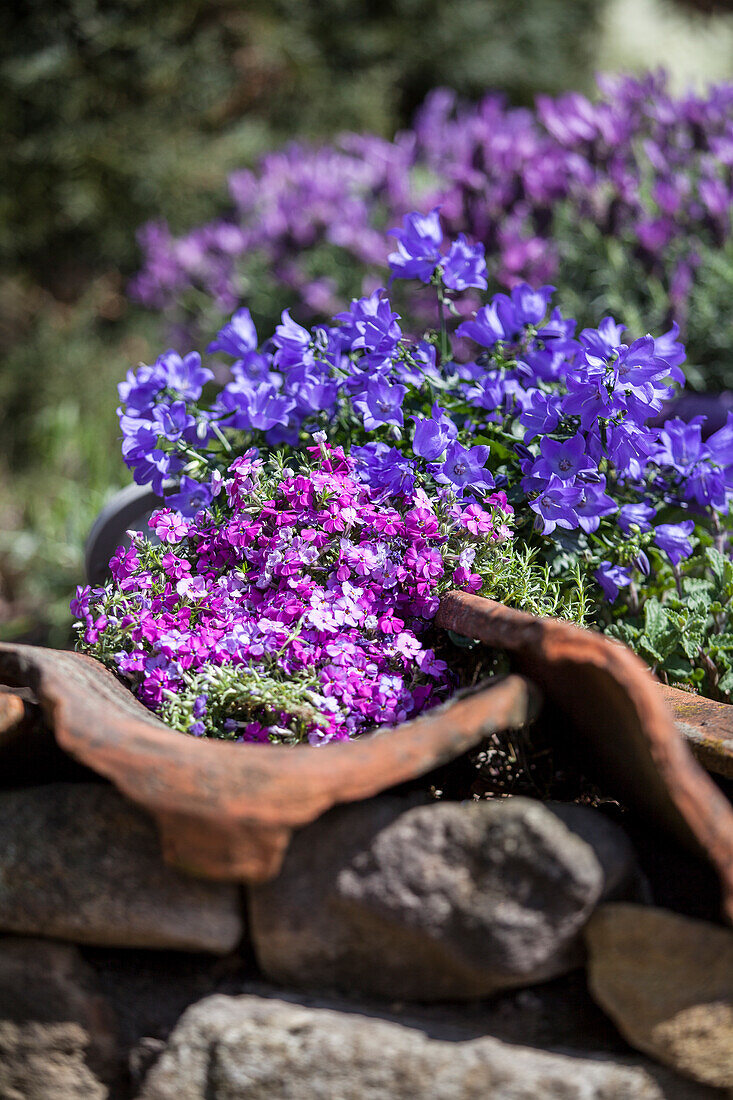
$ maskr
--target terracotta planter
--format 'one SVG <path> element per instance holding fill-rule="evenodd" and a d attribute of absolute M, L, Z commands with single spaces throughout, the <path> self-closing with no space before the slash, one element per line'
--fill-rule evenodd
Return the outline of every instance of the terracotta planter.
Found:
<path fill-rule="evenodd" d="M 705 698 L 671 687 L 660 685 L 660 692 L 673 713 L 677 727 L 683 735 L 692 752 L 701 764 L 709 771 L 733 780 L 733 706 Z"/>
<path fill-rule="evenodd" d="M 0 683 L 32 689 L 62 749 L 115 784 L 122 793 L 152 814 L 158 822 L 165 860 L 184 870 L 212 878 L 262 881 L 276 875 L 293 829 L 313 820 L 337 803 L 360 800 L 427 772 L 463 753 L 494 731 L 519 727 L 533 719 L 539 708 L 539 692 L 521 676 L 509 676 L 400 727 L 351 743 L 340 743 L 320 748 L 236 744 L 183 736 L 156 719 L 100 662 L 79 654 L 20 645 L 0 645 Z"/>
<path fill-rule="evenodd" d="M 360 800 L 426 772 L 471 748 L 491 732 L 524 725 L 536 714 L 541 696 L 547 700 L 543 718 L 552 724 L 553 734 L 582 759 L 589 775 L 647 817 L 705 855 L 720 873 L 726 910 L 733 920 L 733 807 L 691 756 L 656 683 L 642 662 L 621 644 L 555 620 L 540 620 L 477 597 L 452 592 L 442 601 L 437 624 L 511 653 L 518 672 L 406 725 L 354 742 L 321 748 L 244 745 L 197 740 L 172 731 L 152 715 L 98 662 L 80 655 L 24 646 L 0 645 L 0 682 L 33 690 L 62 749 L 110 780 L 128 797 L 153 814 L 159 825 L 165 858 L 180 868 L 214 878 L 261 881 L 276 875 L 293 829 L 308 823 L 336 803 Z"/>
<path fill-rule="evenodd" d="M 13 735 L 14 730 L 18 727 L 24 716 L 24 707 L 23 700 L 15 694 L 3 693 L 0 697 L 0 746 Z"/>
<path fill-rule="evenodd" d="M 588 769 L 588 774 L 649 820 L 652 826 L 662 826 L 688 845 L 692 842 L 716 867 L 721 878 L 724 908 L 729 919 L 733 921 L 733 807 L 693 757 L 665 699 L 665 691 L 652 676 L 645 664 L 626 647 L 604 636 L 558 620 L 538 618 L 465 593 L 452 592 L 443 599 L 436 620 L 439 625 L 511 653 L 514 666 L 541 688 L 549 708 L 553 708 L 556 736 L 567 741 Z M 729 736 L 733 730 L 733 709 L 726 723 Z"/>

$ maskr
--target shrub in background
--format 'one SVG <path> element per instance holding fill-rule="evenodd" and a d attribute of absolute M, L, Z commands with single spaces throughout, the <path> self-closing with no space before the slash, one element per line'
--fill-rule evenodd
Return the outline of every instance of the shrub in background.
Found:
<path fill-rule="evenodd" d="M 536 90 L 587 84 L 591 42 L 599 7 L 590 0 L 535 0 L 519 5 L 512 0 L 353 0 L 223 0 L 215 5 L 199 0 L 30 0 L 22 5 L 5 5 L 0 20 L 0 120 L 4 153 L 0 173 L 3 208 L 0 255 L 47 279 L 50 249 L 57 269 L 62 263 L 99 269 L 100 263 L 124 268 L 135 256 L 131 229 L 152 214 L 169 215 L 180 230 L 210 211 L 224 173 L 273 141 L 295 136 L 325 137 L 342 128 L 366 128 L 389 135 L 406 122 L 435 82 L 447 82 L 474 97 L 489 83 L 526 102 Z"/>
<path fill-rule="evenodd" d="M 136 297 L 181 323 L 191 322 L 208 332 L 221 315 L 243 301 L 268 322 L 296 295 L 301 320 L 324 317 L 351 295 L 373 289 L 376 268 L 385 260 L 384 226 L 414 207 L 426 212 L 438 204 L 449 228 L 484 244 L 494 285 L 509 287 L 525 279 L 536 285 L 552 278 L 582 324 L 595 324 L 607 310 L 625 316 L 635 335 L 680 321 L 689 349 L 688 377 L 695 386 L 722 387 L 732 382 L 733 325 L 727 322 L 733 271 L 730 210 L 733 205 L 733 84 L 712 86 L 705 94 L 670 95 L 663 73 L 641 78 L 601 78 L 595 102 L 575 93 L 538 97 L 535 111 L 508 106 L 500 96 L 490 95 L 474 106 L 462 105 L 452 92 L 431 93 L 412 129 L 389 141 L 370 135 L 348 134 L 328 145 L 295 144 L 262 158 L 256 170 L 234 172 L 229 181 L 231 207 L 225 216 L 176 238 L 163 222 L 148 225 L 140 234 L 146 263 L 131 287 Z"/>

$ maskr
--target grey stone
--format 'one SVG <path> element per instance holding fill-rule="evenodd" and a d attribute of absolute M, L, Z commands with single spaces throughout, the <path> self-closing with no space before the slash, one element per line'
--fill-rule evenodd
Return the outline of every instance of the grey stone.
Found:
<path fill-rule="evenodd" d="M 72 1023 L 38 1024 L 31 1023 L 22 1025 L 0 1020 L 0 1097 L 5 1100 L 107 1100 L 109 1093 L 107 1086 L 96 1077 L 86 1062 L 87 1035 L 80 1025 Z"/>
<path fill-rule="evenodd" d="M 195 880 L 166 867 L 162 860 L 156 830 L 152 820 L 121 797 L 113 788 L 102 784 L 51 784 L 0 793 L 0 931 L 57 938 L 94 945 L 154 947 L 223 953 L 233 950 L 243 931 L 237 886 Z"/>
<path fill-rule="evenodd" d="M 434 1037 L 415 1020 L 408 1025 L 368 1015 L 251 996 L 212 996 L 187 1010 L 169 1040 L 168 1046 L 148 1074 L 138 1100 L 402 1100 L 550 1100 L 710 1100 L 717 1094 L 642 1060 L 543 1052 L 501 1042 L 495 1038 Z"/>
<path fill-rule="evenodd" d="M 93 974 L 83 961 L 77 949 L 68 945 L 32 939 L 2 938 L 0 942 L 0 1096 L 5 1100 L 73 1100 L 108 1096 L 108 1085 L 118 1081 L 121 1068 L 117 1047 L 115 1021 L 106 1001 L 98 994 Z"/>
<path fill-rule="evenodd" d="M 633 878 L 634 856 L 624 832 L 594 811 L 575 806 L 551 807 L 524 798 L 480 803 L 435 803 L 417 806 L 387 797 L 335 810 L 295 835 L 278 879 L 250 889 L 250 929 L 260 966 L 270 979 L 304 988 L 339 988 L 370 995 L 419 1000 L 470 999 L 551 978 L 583 963 L 581 930 L 606 889 L 617 895 Z"/>
<path fill-rule="evenodd" d="M 663 910 L 616 903 L 600 907 L 585 930 L 589 949 L 589 984 L 591 992 L 631 1045 L 694 1079 L 715 1086 L 733 1088 L 733 930 Z"/>

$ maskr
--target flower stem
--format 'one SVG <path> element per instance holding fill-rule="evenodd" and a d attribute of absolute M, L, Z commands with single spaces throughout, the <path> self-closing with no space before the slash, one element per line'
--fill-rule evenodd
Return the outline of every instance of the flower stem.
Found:
<path fill-rule="evenodd" d="M 447 327 L 444 307 L 446 301 L 442 285 L 437 286 L 438 300 L 438 310 L 440 329 L 440 344 L 441 362 L 446 362 L 450 357 L 450 347 L 448 339 Z"/>

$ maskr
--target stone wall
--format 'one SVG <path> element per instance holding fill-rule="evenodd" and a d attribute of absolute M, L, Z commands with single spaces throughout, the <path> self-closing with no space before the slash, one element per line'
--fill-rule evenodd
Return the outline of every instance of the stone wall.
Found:
<path fill-rule="evenodd" d="M 733 1084 L 733 934 L 710 917 L 706 922 L 653 906 L 655 888 L 625 829 L 597 810 L 572 804 L 546 804 L 523 798 L 463 803 L 387 795 L 337 809 L 296 834 L 278 879 L 250 889 L 189 878 L 163 865 L 153 822 L 105 783 L 76 781 L 0 791 L 0 1097 L 4 1100 L 163 1100 L 361 1098 L 542 1098 L 712 1097 Z"/>

